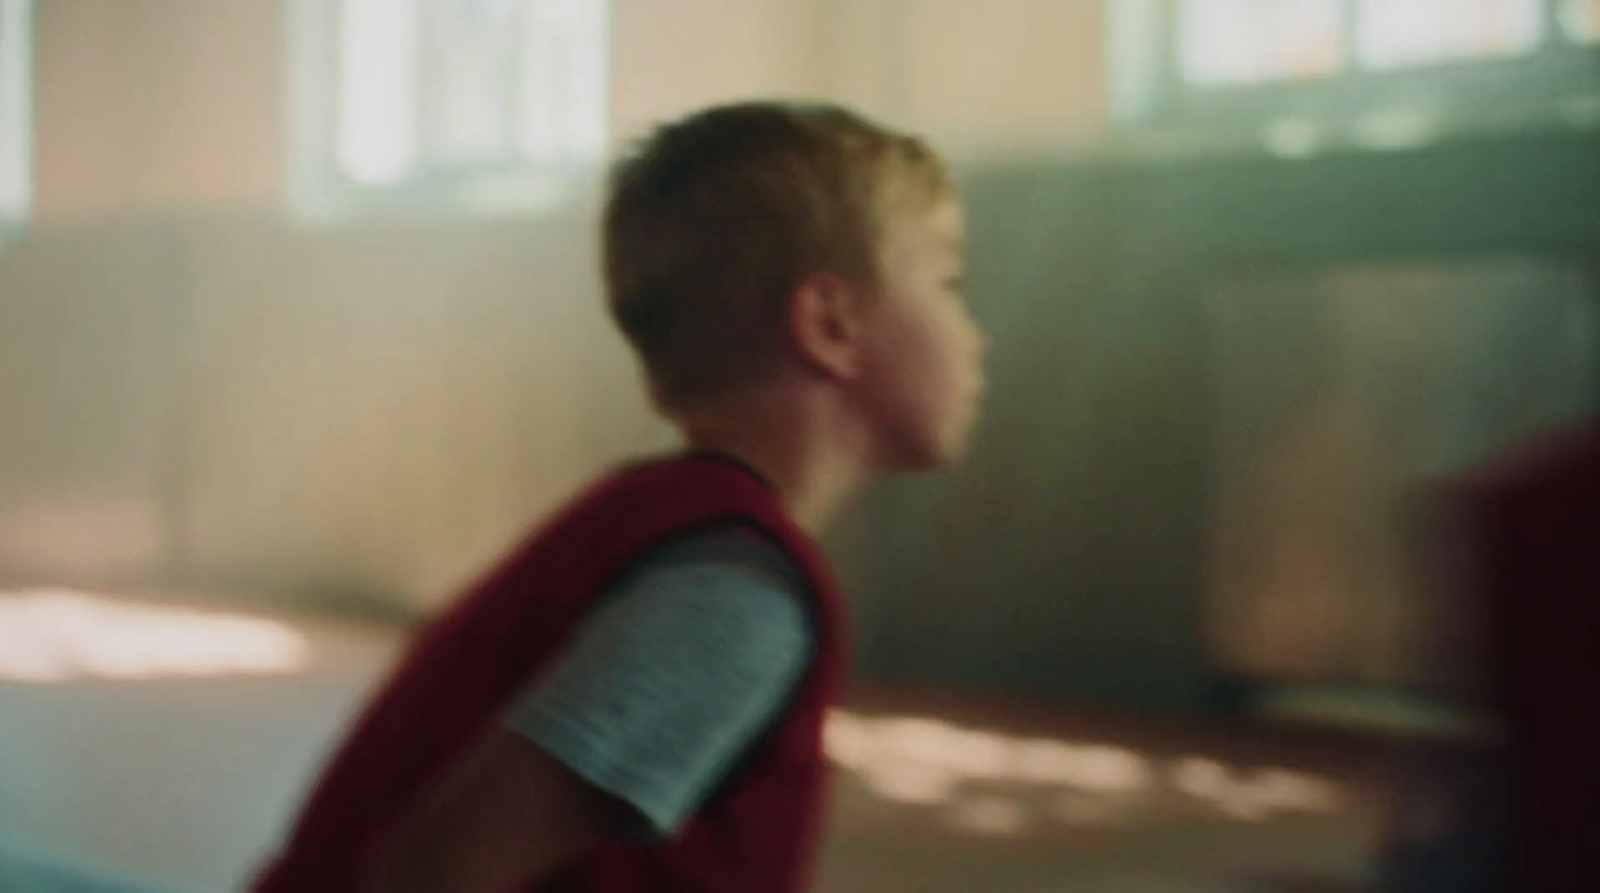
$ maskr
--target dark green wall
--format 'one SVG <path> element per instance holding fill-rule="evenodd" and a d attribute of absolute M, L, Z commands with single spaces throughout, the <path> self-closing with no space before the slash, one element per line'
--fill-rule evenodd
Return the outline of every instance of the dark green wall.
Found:
<path fill-rule="evenodd" d="M 1403 259 L 1446 260 L 1512 255 L 1591 263 L 1600 258 L 1600 140 L 1591 134 L 1549 133 L 1445 143 L 1417 151 L 1352 153 L 1295 161 L 1256 156 L 1133 164 L 1111 160 L 967 170 L 964 176 L 973 241 L 969 288 L 978 314 L 993 334 L 992 393 L 974 454 L 965 468 L 939 479 L 896 482 L 869 499 L 836 537 L 846 576 L 860 591 L 863 670 L 879 677 L 932 679 L 1158 709 L 1203 707 L 1215 680 L 1202 643 L 1206 514 L 1212 460 L 1206 330 L 1199 298 L 1207 283 L 1244 271 Z"/>

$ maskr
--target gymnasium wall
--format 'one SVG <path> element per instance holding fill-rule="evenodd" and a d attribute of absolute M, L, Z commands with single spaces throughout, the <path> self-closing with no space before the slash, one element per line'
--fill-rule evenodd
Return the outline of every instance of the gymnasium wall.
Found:
<path fill-rule="evenodd" d="M 584 478 L 618 458 L 668 442 L 646 409 L 630 359 L 603 319 L 593 259 L 593 198 L 535 217 L 357 220 L 311 228 L 287 218 L 282 9 L 268 0 L 141 0 L 55 0 L 41 5 L 37 223 L 0 253 L 0 580 L 126 588 L 176 588 L 245 599 L 414 616 L 429 610 Z M 865 498 L 830 537 L 859 611 L 861 665 L 868 673 L 1159 707 L 1200 706 L 1218 670 L 1207 639 L 1215 462 L 1212 337 L 1202 296 L 1219 278 L 1260 267 L 1295 268 L 1377 258 L 1594 257 L 1600 242 L 1589 212 L 1600 199 L 1593 135 L 1552 133 L 1493 136 L 1396 152 L 1285 161 L 1254 154 L 1141 163 L 1089 149 L 1106 134 L 1101 15 L 1094 4 L 1023 0 L 979 5 L 952 0 L 811 4 L 773 0 L 617 0 L 618 134 L 711 100 L 765 93 L 835 96 L 932 134 L 959 156 L 973 220 L 971 289 L 977 314 L 994 334 L 993 395 L 969 466 L 941 479 L 892 481 Z M 704 52 L 712 24 L 746 35 Z M 1040 38 L 1046 32 L 1080 35 L 1082 46 Z"/>

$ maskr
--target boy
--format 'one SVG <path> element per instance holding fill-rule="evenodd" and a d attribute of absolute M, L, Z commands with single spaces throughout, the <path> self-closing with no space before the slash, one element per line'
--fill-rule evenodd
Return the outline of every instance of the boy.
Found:
<path fill-rule="evenodd" d="M 622 470 L 570 505 L 424 632 L 328 766 L 280 857 L 254 888 L 258 893 L 505 893 L 509 890 L 794 893 L 807 889 L 826 796 L 822 725 L 841 688 L 846 647 L 839 594 L 811 538 L 848 497 L 880 473 L 944 466 L 961 456 L 980 393 L 984 339 L 961 302 L 964 220 L 945 167 L 922 143 L 832 107 L 750 103 L 711 109 L 662 129 L 614 169 L 604 221 L 604 262 L 611 313 L 642 360 L 656 406 L 684 432 L 687 453 Z"/>

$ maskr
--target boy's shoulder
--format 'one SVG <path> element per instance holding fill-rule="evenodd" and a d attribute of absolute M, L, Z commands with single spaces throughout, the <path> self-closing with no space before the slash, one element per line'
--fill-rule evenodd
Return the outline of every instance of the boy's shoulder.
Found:
<path fill-rule="evenodd" d="M 635 519 L 728 512 L 752 516 L 754 520 L 772 523 L 786 529 L 794 526 L 776 491 L 762 474 L 739 460 L 719 454 L 686 452 L 660 455 L 630 461 L 599 475 L 566 502 L 558 517 L 625 507 Z"/>
<path fill-rule="evenodd" d="M 565 566 L 627 567 L 665 544 L 684 540 L 690 548 L 706 549 L 707 543 L 686 539 L 690 534 L 739 529 L 733 537 L 715 536 L 709 547 L 740 552 L 777 550 L 812 576 L 827 566 L 814 540 L 794 523 L 776 492 L 757 472 L 730 458 L 699 454 L 669 454 L 632 461 L 594 478 L 537 526 L 509 556 L 506 563 L 526 567 L 553 556 Z"/>

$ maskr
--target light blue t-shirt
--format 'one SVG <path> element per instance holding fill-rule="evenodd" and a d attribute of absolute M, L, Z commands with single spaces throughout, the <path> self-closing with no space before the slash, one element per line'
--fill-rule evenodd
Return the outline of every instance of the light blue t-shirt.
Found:
<path fill-rule="evenodd" d="M 587 781 L 632 807 L 643 820 L 645 834 L 672 837 L 778 718 L 809 664 L 813 645 L 804 574 L 776 544 L 745 526 L 726 526 L 673 541 L 649 554 L 605 595 L 548 671 L 513 703 L 502 719 L 504 727 L 527 737 Z"/>

